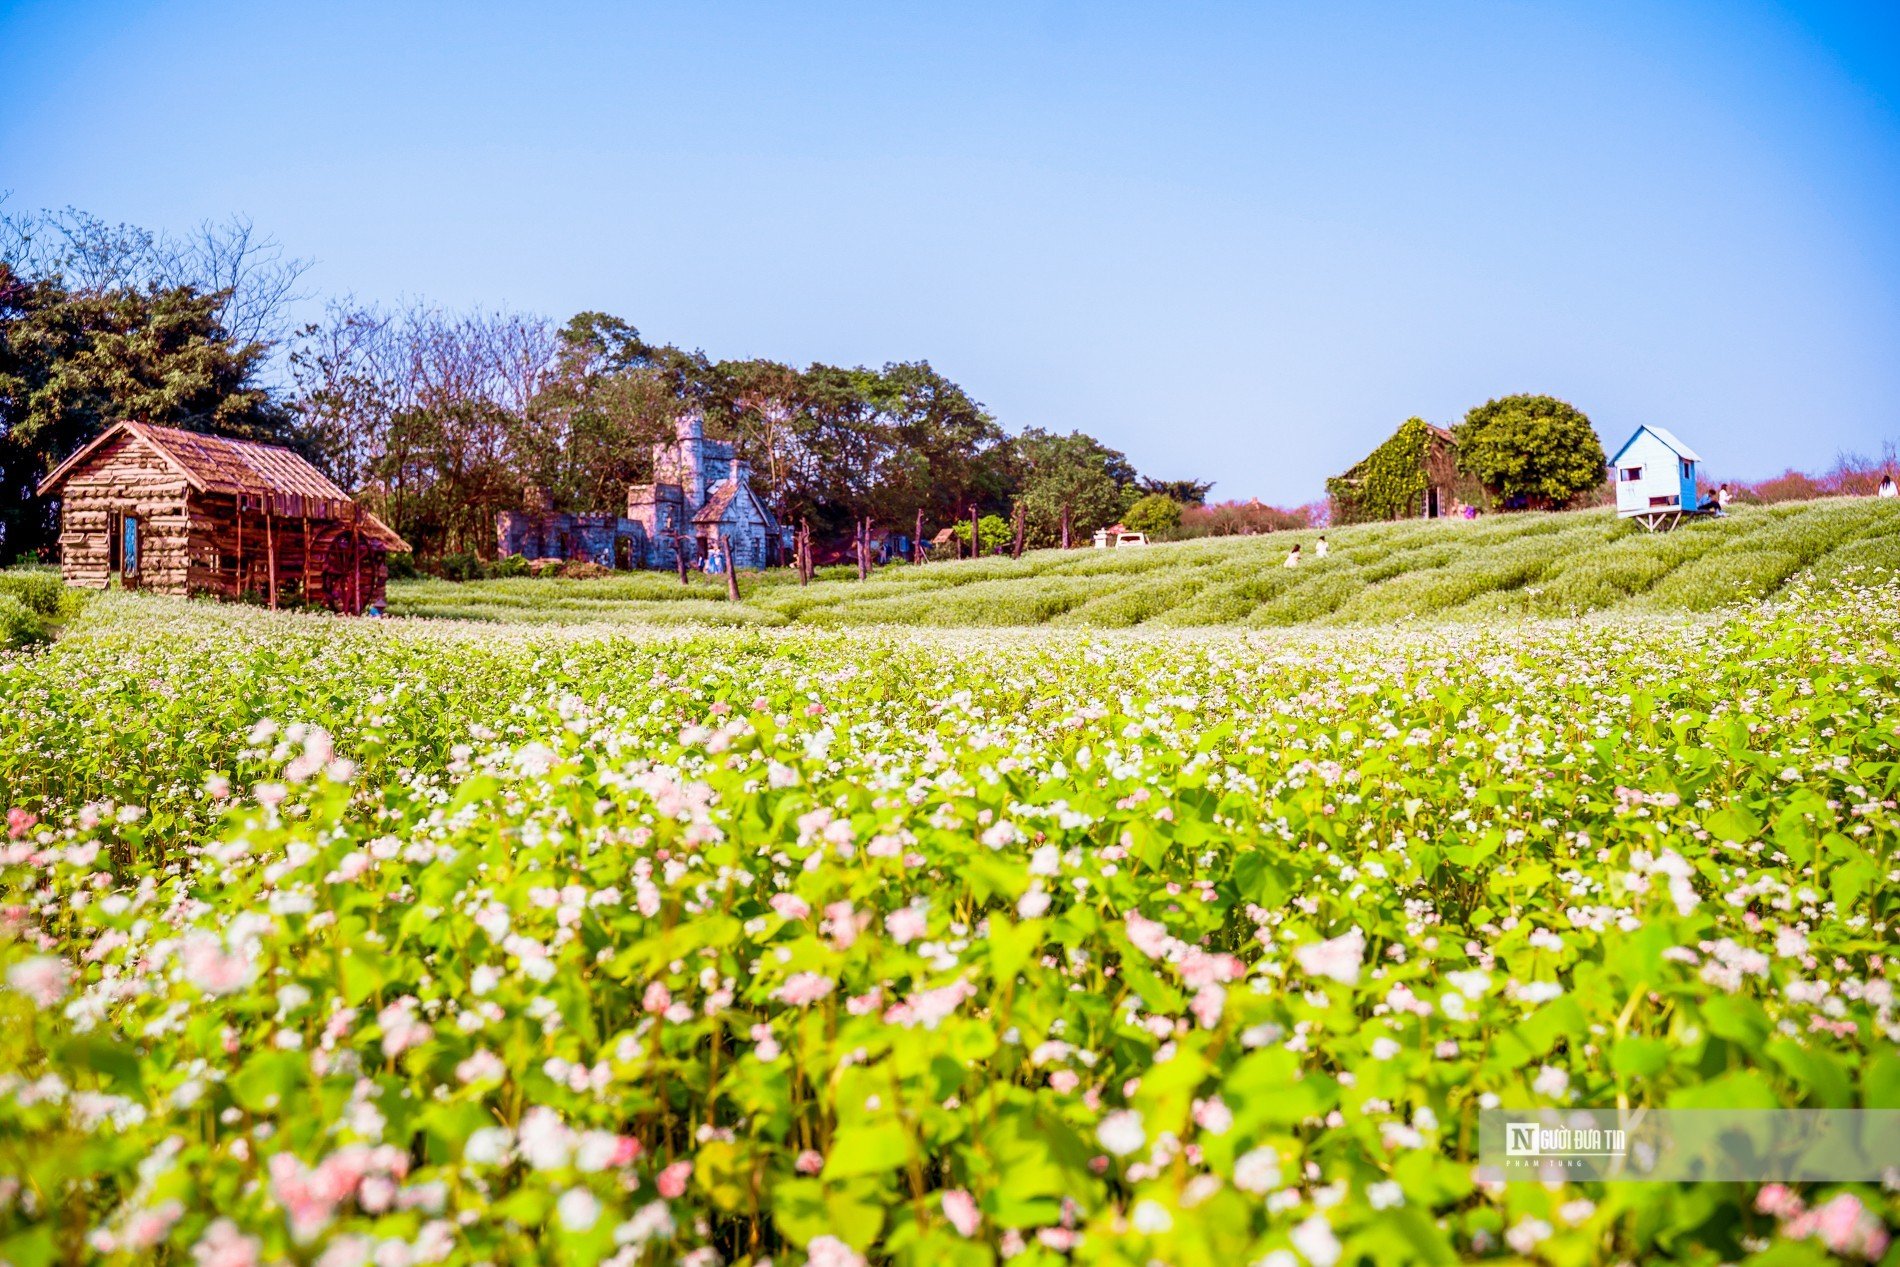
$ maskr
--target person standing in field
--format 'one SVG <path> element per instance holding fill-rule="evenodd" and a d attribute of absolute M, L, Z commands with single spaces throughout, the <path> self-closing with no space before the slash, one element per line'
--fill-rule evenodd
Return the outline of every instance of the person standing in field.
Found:
<path fill-rule="evenodd" d="M 1296 542 L 1292 547 L 1283 564 L 1284 568 L 1298 568 L 1301 563 L 1301 545 Z"/>
<path fill-rule="evenodd" d="M 1877 489 L 1877 497 L 1890 499 L 1900 496 L 1900 487 L 1897 487 L 1891 472 L 1885 472 Z"/>
<path fill-rule="evenodd" d="M 1316 544 L 1315 555 L 1318 558 L 1326 558 L 1329 552 L 1329 546 L 1326 537 L 1322 534 L 1318 539 Z"/>

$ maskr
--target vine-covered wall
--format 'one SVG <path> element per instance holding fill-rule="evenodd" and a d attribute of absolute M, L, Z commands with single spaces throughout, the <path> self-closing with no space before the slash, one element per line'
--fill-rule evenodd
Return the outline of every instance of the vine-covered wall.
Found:
<path fill-rule="evenodd" d="M 1332 502 L 1332 522 L 1339 524 L 1406 518 L 1420 515 L 1428 485 L 1426 458 L 1432 432 L 1422 419 L 1415 417 L 1404 422 L 1391 437 L 1346 474 L 1327 480 L 1327 490 Z"/>

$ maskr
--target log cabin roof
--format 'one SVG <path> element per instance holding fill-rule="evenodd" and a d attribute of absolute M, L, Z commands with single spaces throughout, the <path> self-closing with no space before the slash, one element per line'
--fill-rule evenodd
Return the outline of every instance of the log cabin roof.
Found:
<path fill-rule="evenodd" d="M 296 452 L 284 447 L 126 420 L 113 425 L 63 462 L 38 487 L 39 496 L 48 496 L 91 457 L 123 434 L 140 440 L 199 492 L 269 501 L 275 513 L 329 520 L 360 520 L 366 536 L 393 550 L 408 551 L 407 542 L 374 515 L 360 510 L 348 494 Z"/>

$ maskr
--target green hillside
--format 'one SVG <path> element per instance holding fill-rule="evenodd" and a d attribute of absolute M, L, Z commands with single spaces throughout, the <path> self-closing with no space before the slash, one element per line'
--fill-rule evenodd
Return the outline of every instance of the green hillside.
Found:
<path fill-rule="evenodd" d="M 1729 518 L 1692 523 L 1666 534 L 1648 534 L 1604 510 L 1559 514 L 1494 515 L 1473 523 L 1412 521 L 1341 528 L 1329 532 L 1330 558 L 1310 558 L 1317 531 L 1244 538 L 1215 538 L 1118 550 L 1037 551 L 1022 558 L 885 567 L 862 583 L 851 569 L 831 569 L 805 588 L 788 572 L 743 576 L 744 603 L 727 603 L 722 579 L 697 576 L 684 588 L 671 573 L 635 573 L 590 580 L 521 578 L 467 583 L 412 581 L 390 585 L 390 614 L 534 623 L 866 624 L 1117 627 L 1364 625 L 1413 620 L 1477 621 L 1517 615 L 1566 616 L 1608 610 L 1694 612 L 1770 595 L 1804 572 L 1821 579 L 1858 566 L 1900 570 L 1900 503 L 1860 498 L 1737 509 Z M 1302 541 L 1309 559 L 1296 571 L 1280 565 L 1293 541 Z"/>

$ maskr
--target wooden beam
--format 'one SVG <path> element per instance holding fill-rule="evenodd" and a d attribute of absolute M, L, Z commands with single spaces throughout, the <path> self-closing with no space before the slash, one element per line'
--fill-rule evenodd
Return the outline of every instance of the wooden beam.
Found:
<path fill-rule="evenodd" d="M 268 604 L 271 610 L 277 610 L 278 604 L 277 558 L 274 541 L 274 517 L 272 507 L 267 499 L 265 511 L 265 517 L 267 552 Z"/>
<path fill-rule="evenodd" d="M 362 615 L 361 590 L 361 511 L 360 506 L 353 506 L 353 519 L 351 552 L 352 568 L 352 615 Z"/>

